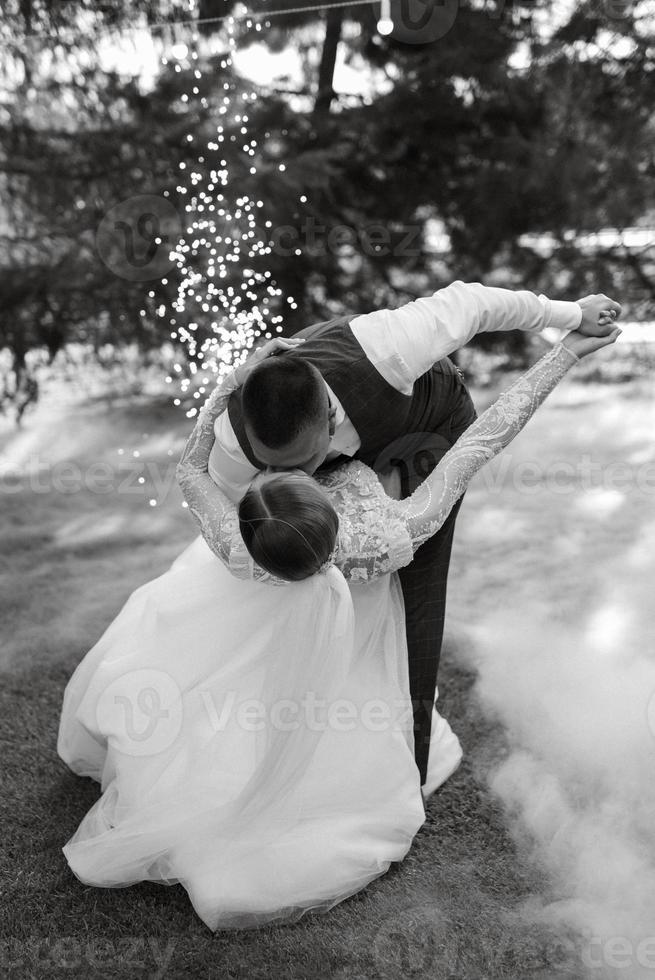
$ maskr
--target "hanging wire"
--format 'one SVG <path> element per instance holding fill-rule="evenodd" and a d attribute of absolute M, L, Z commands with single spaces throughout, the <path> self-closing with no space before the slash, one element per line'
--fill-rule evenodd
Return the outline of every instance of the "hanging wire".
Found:
<path fill-rule="evenodd" d="M 203 25 L 228 21 L 267 20 L 272 17 L 323 10 L 352 7 L 379 3 L 381 0 L 341 0 L 341 2 L 327 2 L 282 9 L 275 9 L 257 12 L 247 10 L 243 13 L 236 12 L 220 16 L 195 19 L 190 19 L 157 23 L 141 27 L 134 26 L 126 29 L 135 31 L 148 30 L 152 32 L 173 27 L 188 27 L 196 28 Z M 24 35 L 25 38 L 36 38 L 51 39 L 52 35 L 44 32 Z M 64 31 L 73 31 L 73 28 L 63 28 Z M 103 29 L 109 33 L 109 28 Z"/>
<path fill-rule="evenodd" d="M 321 3 L 290 8 L 256 12 L 247 11 L 241 14 L 234 13 L 218 17 L 204 18 L 196 20 L 191 20 L 172 22 L 183 26 L 197 26 L 224 21 L 231 18 L 236 21 L 252 19 L 267 19 L 271 17 L 328 9 L 343 8 L 380 2 L 380 0 L 346 0 L 346 2 Z M 169 25 L 164 23 L 159 25 L 151 25 L 150 29 L 158 29 Z"/>

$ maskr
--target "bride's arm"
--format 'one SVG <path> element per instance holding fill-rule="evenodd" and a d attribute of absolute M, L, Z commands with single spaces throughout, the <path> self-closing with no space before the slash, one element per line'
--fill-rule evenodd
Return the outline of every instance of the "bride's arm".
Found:
<path fill-rule="evenodd" d="M 382 506 L 367 512 L 365 519 L 341 530 L 335 562 L 350 581 L 366 581 L 399 569 L 411 563 L 414 551 L 442 526 L 456 502 L 463 494 L 472 478 L 482 466 L 506 447 L 521 430 L 557 384 L 581 357 L 616 340 L 620 330 L 615 330 L 609 337 L 593 338 L 574 332 L 566 337 L 568 345 L 557 344 L 495 401 L 465 432 L 413 494 L 404 500 L 385 499 Z M 354 499 L 356 489 L 351 488 L 350 495 Z"/>
<path fill-rule="evenodd" d="M 214 441 L 214 421 L 225 411 L 230 394 L 240 386 L 241 381 L 236 371 L 232 371 L 216 387 L 200 410 L 193 430 L 188 440 L 176 469 L 176 477 L 190 512 L 198 524 L 202 535 L 213 552 L 229 567 L 232 536 L 231 530 L 237 518 L 236 507 L 211 479 L 208 472 L 208 460 Z"/>
<path fill-rule="evenodd" d="M 296 346 L 298 341 L 279 338 L 265 345 L 252 355 L 245 364 L 239 366 L 222 380 L 209 397 L 200 411 L 194 428 L 188 440 L 176 469 L 176 476 L 189 510 L 199 526 L 200 531 L 208 546 L 236 577 L 265 581 L 271 584 L 288 584 L 286 580 L 277 579 L 255 564 L 248 553 L 239 531 L 237 507 L 209 476 L 208 467 L 209 456 L 215 439 L 214 422 L 226 409 L 230 394 L 242 385 L 253 365 L 276 352 Z"/>
<path fill-rule="evenodd" d="M 621 332 L 617 329 L 607 338 L 589 338 L 574 332 L 550 350 L 493 403 L 467 430 L 445 455 L 432 472 L 410 497 L 397 503 L 407 524 L 414 551 L 442 526 L 456 502 L 463 494 L 474 475 L 491 459 L 502 451 L 524 427 L 549 394 L 573 366 L 587 353 L 613 342 Z"/>

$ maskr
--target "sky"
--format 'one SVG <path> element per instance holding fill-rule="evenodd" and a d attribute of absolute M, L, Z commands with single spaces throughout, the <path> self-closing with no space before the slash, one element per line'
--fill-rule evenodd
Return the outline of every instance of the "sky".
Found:
<path fill-rule="evenodd" d="M 300 89 L 305 83 L 303 62 L 300 52 L 292 45 L 279 52 L 272 52 L 263 39 L 237 51 L 234 57 L 235 66 L 240 75 L 260 86 Z M 145 29 L 132 31 L 120 45 L 109 34 L 98 48 L 97 54 L 103 66 L 138 76 L 145 91 L 150 88 L 159 69 L 160 47 L 158 37 Z M 390 83 L 383 72 L 371 68 L 362 58 L 349 65 L 345 60 L 345 48 L 342 44 L 338 52 L 334 81 L 336 91 L 344 96 L 353 95 L 370 98 L 390 87 Z M 189 38 L 181 31 L 172 49 L 183 59 Z M 218 52 L 225 49 L 218 34 L 211 45 Z M 357 30 L 357 25 L 351 24 L 345 29 L 351 32 Z"/>

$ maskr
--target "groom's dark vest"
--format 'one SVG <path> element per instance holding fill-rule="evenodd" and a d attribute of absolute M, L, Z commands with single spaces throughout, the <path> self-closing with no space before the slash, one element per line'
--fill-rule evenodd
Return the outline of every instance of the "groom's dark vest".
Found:
<path fill-rule="evenodd" d="M 448 377 L 458 372 L 455 366 L 447 357 L 416 381 L 411 395 L 402 394 L 385 380 L 368 358 L 349 326 L 354 314 L 311 325 L 294 335 L 306 339 L 301 349 L 287 352 L 280 356 L 302 358 L 314 365 L 339 399 L 361 440 L 361 446 L 355 457 L 372 466 L 390 445 L 402 435 L 419 431 L 429 405 L 433 421 L 435 400 L 442 397 L 444 423 L 452 411 L 452 384 L 443 385 L 444 375 Z M 231 395 L 228 404 L 229 418 L 242 450 L 251 463 L 259 469 L 266 468 L 256 457 L 244 430 L 240 390 Z M 441 413 L 438 408 L 437 420 Z"/>

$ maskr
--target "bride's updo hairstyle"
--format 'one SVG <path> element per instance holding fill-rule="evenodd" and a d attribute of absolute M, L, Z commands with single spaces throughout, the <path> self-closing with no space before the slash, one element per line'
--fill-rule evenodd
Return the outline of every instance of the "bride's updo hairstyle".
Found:
<path fill-rule="evenodd" d="M 338 528 L 338 516 L 326 495 L 313 480 L 302 471 L 282 473 L 256 478 L 240 502 L 238 512 L 242 538 L 251 556 L 258 565 L 276 577 L 291 581 L 299 581 L 316 574 L 330 558 L 335 547 Z"/>

